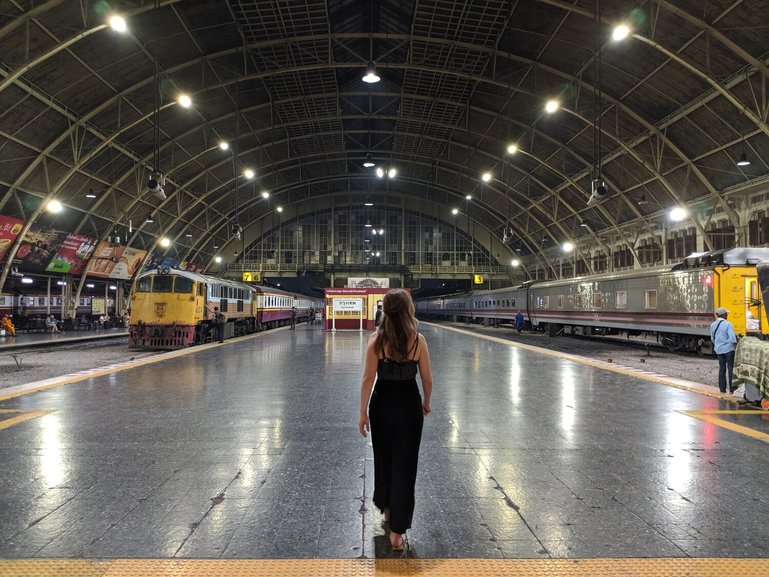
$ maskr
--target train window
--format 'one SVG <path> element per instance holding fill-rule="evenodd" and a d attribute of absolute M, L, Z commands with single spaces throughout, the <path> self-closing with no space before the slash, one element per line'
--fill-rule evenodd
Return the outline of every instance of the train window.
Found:
<path fill-rule="evenodd" d="M 644 292 L 644 305 L 646 309 L 657 309 L 657 290 L 648 290 Z"/>
<path fill-rule="evenodd" d="M 600 293 L 594 293 L 593 296 L 593 307 L 596 308 L 602 308 L 602 294 Z"/>
<path fill-rule="evenodd" d="M 575 294 L 574 297 L 574 308 L 581 308 L 583 307 L 582 296 L 581 294 Z"/>
<path fill-rule="evenodd" d="M 226 299 L 220 299 L 220 311 L 221 311 L 226 314 L 228 310 L 228 300 Z"/>
<path fill-rule="evenodd" d="M 153 280 L 153 292 L 158 293 L 168 293 L 172 292 L 173 285 L 173 281 L 174 277 L 169 275 L 156 275 Z"/>
<path fill-rule="evenodd" d="M 536 307 L 541 309 L 545 309 L 549 308 L 549 296 L 547 295 L 545 296 L 537 297 L 536 302 Z"/>
<path fill-rule="evenodd" d="M 618 291 L 616 294 L 616 309 L 627 309 L 627 291 Z"/>
<path fill-rule="evenodd" d="M 564 308 L 564 303 L 565 299 L 564 295 L 558 295 L 557 298 L 557 308 L 562 309 Z"/>
<path fill-rule="evenodd" d="M 136 292 L 141 293 L 149 293 L 152 289 L 152 276 L 146 276 L 136 280 Z"/>
<path fill-rule="evenodd" d="M 193 284 L 192 280 L 182 277 L 176 277 L 174 291 L 176 293 L 193 293 Z"/>
<path fill-rule="evenodd" d="M 47 302 L 47 301 L 46 297 L 38 297 L 38 306 L 46 306 Z"/>
<path fill-rule="evenodd" d="M 202 282 L 198 284 L 198 295 L 201 296 L 205 296 L 205 291 L 206 285 Z"/>
<path fill-rule="evenodd" d="M 514 298 L 510 299 L 510 305 L 511 307 L 515 307 L 516 305 L 516 300 L 517 299 Z"/>
<path fill-rule="evenodd" d="M 237 303 L 237 311 L 239 312 L 243 312 L 244 310 L 244 304 L 243 300 L 238 300 Z"/>

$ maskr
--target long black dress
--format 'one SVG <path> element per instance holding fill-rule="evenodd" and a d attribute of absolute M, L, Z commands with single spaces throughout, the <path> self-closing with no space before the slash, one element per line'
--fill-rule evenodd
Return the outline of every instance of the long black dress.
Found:
<path fill-rule="evenodd" d="M 369 406 L 369 415 L 374 455 L 374 504 L 382 511 L 388 507 L 390 511 L 390 527 L 392 531 L 401 534 L 410 528 L 415 504 L 414 496 L 418 459 L 423 423 L 422 401 L 416 379 L 418 364 L 417 360 L 398 362 L 385 357 L 378 360 L 377 379 Z M 419 339 L 410 355 L 414 355 Z"/>

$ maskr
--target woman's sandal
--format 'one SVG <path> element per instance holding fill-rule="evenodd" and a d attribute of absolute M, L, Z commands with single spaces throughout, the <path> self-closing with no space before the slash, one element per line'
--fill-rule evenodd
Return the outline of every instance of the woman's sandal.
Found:
<path fill-rule="evenodd" d="M 405 534 L 390 533 L 390 541 L 393 551 L 403 551 L 406 543 Z"/>

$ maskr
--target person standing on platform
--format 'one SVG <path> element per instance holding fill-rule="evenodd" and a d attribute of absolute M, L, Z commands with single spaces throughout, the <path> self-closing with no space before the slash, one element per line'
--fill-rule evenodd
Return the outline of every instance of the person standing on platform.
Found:
<path fill-rule="evenodd" d="M 217 329 L 217 334 L 219 341 L 219 343 L 223 343 L 225 330 L 226 316 L 219 309 L 219 307 L 214 307 L 214 314 L 213 312 L 214 323 Z"/>
<path fill-rule="evenodd" d="M 297 310 L 295 306 L 292 306 L 290 314 L 291 314 L 290 319 L 290 330 L 295 330 L 296 321 L 297 315 Z"/>
<path fill-rule="evenodd" d="M 406 532 L 411 526 L 415 502 L 415 487 L 419 451 L 424 417 L 431 412 L 432 378 L 428 348 L 424 337 L 418 333 L 413 302 L 409 293 L 402 289 L 393 289 L 384 296 L 382 322 L 368 340 L 361 389 L 359 431 L 365 438 L 371 430 L 374 455 L 374 504 L 384 514 L 384 521 L 390 525 L 390 542 L 394 551 L 404 550 Z M 424 399 L 420 395 L 416 378 L 420 374 Z M 376 376 L 376 385 L 372 393 Z"/>
<path fill-rule="evenodd" d="M 524 326 L 524 316 L 520 310 L 519 309 L 515 317 L 515 327 L 519 335 L 521 334 Z"/>
<path fill-rule="evenodd" d="M 381 321 L 383 314 L 383 308 L 381 304 L 377 306 L 377 310 L 375 314 L 375 327 L 379 327 L 381 323 Z"/>
<path fill-rule="evenodd" d="M 719 363 L 718 382 L 719 389 L 721 393 L 726 393 L 728 388 L 729 392 L 732 392 L 732 381 L 735 351 L 737 342 L 737 338 L 732 323 L 726 319 L 730 311 L 722 307 L 718 307 L 715 312 L 717 318 L 710 326 L 710 334 Z"/>

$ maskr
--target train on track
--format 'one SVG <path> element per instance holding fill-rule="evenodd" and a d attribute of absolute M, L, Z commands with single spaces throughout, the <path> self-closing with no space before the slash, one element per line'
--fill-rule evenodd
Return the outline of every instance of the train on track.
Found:
<path fill-rule="evenodd" d="M 323 310 L 324 300 L 270 288 L 179 270 L 162 268 L 143 272 L 135 279 L 131 296 L 129 346 L 151 349 L 175 349 L 210 341 L 214 333 L 214 306 L 226 315 L 224 338 L 240 336 L 290 323 L 292 306 L 297 308 L 297 322 L 309 320 L 312 311 Z"/>
<path fill-rule="evenodd" d="M 757 263 L 764 261 L 769 262 L 769 248 L 737 248 L 692 255 L 674 266 L 648 268 L 551 281 L 532 281 L 517 287 L 479 291 L 420 299 L 415 304 L 419 316 L 492 324 L 512 321 L 520 310 L 529 328 L 543 330 L 554 336 L 562 333 L 588 335 L 634 335 L 651 334 L 671 350 L 684 350 L 712 354 L 709 329 L 716 307 L 724 307 L 730 311 L 729 317 L 737 334 L 769 338 L 769 325 L 757 273 Z"/>

